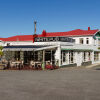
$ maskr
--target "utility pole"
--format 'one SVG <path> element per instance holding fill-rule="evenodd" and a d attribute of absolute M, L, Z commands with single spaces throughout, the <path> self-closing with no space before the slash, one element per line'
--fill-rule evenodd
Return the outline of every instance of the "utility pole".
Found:
<path fill-rule="evenodd" d="M 35 20 L 34 22 L 34 35 L 36 35 L 36 26 L 37 22 Z"/>

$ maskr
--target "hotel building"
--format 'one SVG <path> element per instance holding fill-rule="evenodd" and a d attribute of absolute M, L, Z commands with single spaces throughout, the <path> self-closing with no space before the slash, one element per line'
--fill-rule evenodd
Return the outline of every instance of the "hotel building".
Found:
<path fill-rule="evenodd" d="M 62 67 L 73 66 L 84 66 L 100 62 L 100 32 L 98 29 L 94 30 L 91 30 L 89 26 L 87 30 L 84 30 L 78 29 L 74 30 L 65 32 L 45 32 L 47 31 L 43 30 L 42 34 L 34 35 L 22 35 L 5 38 L 0 38 L 0 46 L 1 44 L 4 48 L 3 49 L 4 54 L 3 58 L 7 60 L 15 59 L 16 60 L 21 60 L 26 64 L 33 60 L 34 61 L 40 61 L 43 65 L 43 63 L 46 64 L 46 62 L 50 62 L 50 64 Z"/>

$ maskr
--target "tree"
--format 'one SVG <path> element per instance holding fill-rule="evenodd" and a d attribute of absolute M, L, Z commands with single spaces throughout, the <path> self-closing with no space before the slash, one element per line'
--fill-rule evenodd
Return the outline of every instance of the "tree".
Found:
<path fill-rule="evenodd" d="M 0 56 L 4 55 L 3 54 L 3 50 L 2 52 L 3 47 L 1 45 L 0 47 Z"/>

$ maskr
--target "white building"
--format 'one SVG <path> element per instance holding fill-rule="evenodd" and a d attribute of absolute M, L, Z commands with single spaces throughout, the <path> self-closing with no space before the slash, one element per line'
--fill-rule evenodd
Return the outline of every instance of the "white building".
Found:
<path fill-rule="evenodd" d="M 42 62 L 50 61 L 52 63 L 50 64 L 55 64 L 61 66 L 61 67 L 68 66 L 84 66 L 100 62 L 100 46 L 99 48 L 100 42 L 100 31 L 98 30 L 90 30 L 90 27 L 88 27 L 88 30 L 81 30 L 79 29 L 66 32 L 55 32 L 49 33 L 44 30 L 42 33 L 42 34 L 34 36 L 33 35 L 29 35 L 17 36 L 6 38 L 1 38 L 0 45 L 4 46 L 5 60 L 9 54 L 14 56 L 13 57 L 15 60 L 16 58 L 21 59 L 26 63 L 29 61 L 34 60 L 38 60 Z M 12 53 L 6 53 L 10 51 Z M 9 60 L 11 58 L 10 56 Z M 34 40 L 34 44 L 33 42 Z"/>

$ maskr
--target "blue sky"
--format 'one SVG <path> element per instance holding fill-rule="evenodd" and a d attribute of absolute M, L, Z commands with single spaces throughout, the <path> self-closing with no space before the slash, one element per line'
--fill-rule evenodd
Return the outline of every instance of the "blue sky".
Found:
<path fill-rule="evenodd" d="M 89 27 L 90 25 L 91 29 L 100 29 L 100 0 L 0 0 L 0 37 L 7 37 L 17 35 L 29 35 L 34 33 L 34 23 L 33 25 L 34 20 L 37 20 L 37 33 L 40 34 L 44 29 L 48 32 L 60 32 L 72 30 L 77 29 L 87 29 L 88 25 Z"/>

